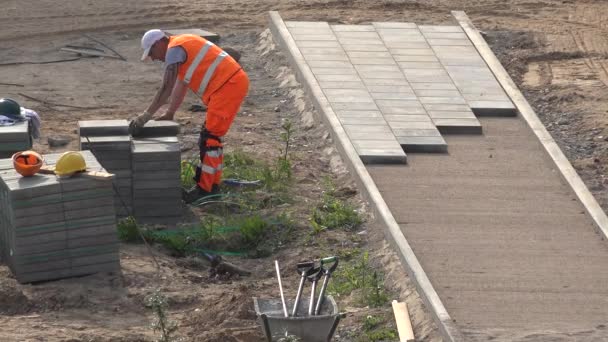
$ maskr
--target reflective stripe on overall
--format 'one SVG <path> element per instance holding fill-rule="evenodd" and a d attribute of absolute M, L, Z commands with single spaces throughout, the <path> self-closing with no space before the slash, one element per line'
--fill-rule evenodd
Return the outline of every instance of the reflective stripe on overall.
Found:
<path fill-rule="evenodd" d="M 200 160 L 202 161 L 197 167 L 196 174 L 194 178 L 200 188 L 208 192 L 212 191 L 214 185 L 219 185 L 221 181 L 223 166 L 223 149 L 221 146 L 221 141 L 212 137 L 207 137 L 202 133 L 199 141 L 200 155 Z M 217 141 L 218 146 L 208 146 L 210 141 L 213 142 Z"/>
<path fill-rule="evenodd" d="M 218 65 L 222 62 L 222 60 L 229 55 L 223 51 L 218 54 L 206 71 L 200 84 L 196 92 L 198 96 L 202 97 L 205 92 L 209 82 L 217 69 Z M 189 85 L 192 79 L 192 76 L 203 60 L 206 55 L 214 44 L 208 41 L 201 47 L 194 60 L 187 70 L 184 78 L 184 82 Z"/>

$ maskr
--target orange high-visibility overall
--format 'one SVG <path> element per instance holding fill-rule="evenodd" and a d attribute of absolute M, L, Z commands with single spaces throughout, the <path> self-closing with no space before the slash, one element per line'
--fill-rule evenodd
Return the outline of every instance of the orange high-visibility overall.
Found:
<path fill-rule="evenodd" d="M 248 91 L 249 80 L 246 74 L 235 60 L 220 48 L 207 40 L 195 35 L 180 35 L 170 37 L 169 48 L 179 46 L 187 52 L 187 60 L 178 67 L 178 79 L 186 83 L 191 90 L 201 97 L 203 103 L 207 105 L 207 113 L 205 123 L 199 141 L 200 157 L 201 163 L 197 168 L 195 179 L 199 187 L 206 191 L 210 192 L 220 184 L 223 165 L 223 145 L 221 139 L 228 131 Z"/>

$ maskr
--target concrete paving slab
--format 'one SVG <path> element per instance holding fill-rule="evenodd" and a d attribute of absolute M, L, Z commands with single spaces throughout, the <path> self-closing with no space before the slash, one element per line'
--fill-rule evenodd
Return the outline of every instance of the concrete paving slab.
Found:
<path fill-rule="evenodd" d="M 181 198 L 181 188 L 177 187 L 176 188 L 162 189 L 141 189 L 137 191 L 137 196 L 143 198 Z"/>
<path fill-rule="evenodd" d="M 134 199 L 137 195 L 138 191 L 144 189 L 168 189 L 182 186 L 179 179 L 175 180 L 169 179 L 165 179 L 163 180 L 145 181 L 141 181 L 133 180 L 133 191 Z"/>
<path fill-rule="evenodd" d="M 465 105 L 468 103 L 461 96 L 451 97 L 438 97 L 432 96 L 434 97 L 418 97 L 419 101 L 425 105 L 428 104 L 458 104 Z"/>
<path fill-rule="evenodd" d="M 366 57 L 362 58 L 361 57 L 357 58 L 351 57 L 349 62 L 353 64 L 351 65 L 387 65 L 394 64 L 394 60 L 391 58 L 370 58 Z"/>
<path fill-rule="evenodd" d="M 333 54 L 325 54 L 327 55 L 319 54 L 308 54 L 304 56 L 306 60 L 306 61 L 310 62 L 311 61 L 348 61 L 348 56 L 344 53 L 335 53 Z"/>
<path fill-rule="evenodd" d="M 435 54 L 432 49 L 428 48 L 412 48 L 410 49 L 391 49 L 390 53 L 394 56 L 396 60 L 399 60 L 399 56 L 435 56 Z"/>
<path fill-rule="evenodd" d="M 470 108 L 468 105 L 448 104 L 426 104 L 425 107 L 427 111 L 450 111 L 465 112 L 470 110 Z"/>
<path fill-rule="evenodd" d="M 383 58 L 388 59 L 392 58 L 392 54 L 387 51 L 347 51 L 346 53 L 352 60 L 353 58 L 357 59 L 362 58 L 360 59 L 367 58 L 371 59 L 376 58 Z"/>
<path fill-rule="evenodd" d="M 312 72 L 316 75 L 314 76 L 323 75 L 348 75 L 357 76 L 357 73 L 354 68 L 322 68 L 314 67 L 316 68 L 311 68 Z"/>
<path fill-rule="evenodd" d="M 399 66 L 405 69 L 443 69 L 443 66 L 438 62 L 398 62 Z"/>
<path fill-rule="evenodd" d="M 180 170 L 180 161 L 175 158 L 168 161 L 165 160 L 161 161 L 140 161 L 133 164 L 132 171 L 135 173 L 139 171 L 159 170 Z"/>
<path fill-rule="evenodd" d="M 389 129 L 388 131 L 377 134 L 366 132 L 347 132 L 348 137 L 353 141 L 371 140 L 386 141 L 391 141 L 393 142 L 397 140 L 393 134 L 393 131 Z"/>
<path fill-rule="evenodd" d="M 351 75 L 321 75 L 315 74 L 316 79 L 320 82 L 360 82 L 361 80 L 358 75 L 355 74 Z"/>
<path fill-rule="evenodd" d="M 423 32 L 424 36 L 429 39 L 453 39 L 464 40 L 468 40 L 468 38 L 464 32 Z"/>
<path fill-rule="evenodd" d="M 375 32 L 375 28 L 371 25 L 331 25 L 332 30 L 336 32 Z"/>
<path fill-rule="evenodd" d="M 403 164 L 407 162 L 407 156 L 399 144 L 395 141 L 365 141 L 363 142 L 355 140 L 353 143 L 363 163 L 369 163 L 374 164 L 379 163 L 388 164 L 392 163 Z"/>
<path fill-rule="evenodd" d="M 0 143 L 20 141 L 25 140 L 29 140 L 29 133 L 28 126 L 27 122 L 23 121 L 24 122 L 18 122 L 11 126 L 0 126 Z"/>
<path fill-rule="evenodd" d="M 351 118 L 349 117 L 356 118 L 382 118 L 383 116 L 381 112 L 380 111 L 366 110 L 360 111 L 338 110 L 340 111 L 336 111 L 336 115 L 340 118 Z"/>
<path fill-rule="evenodd" d="M 407 93 L 413 93 L 413 88 L 409 87 L 411 86 L 406 83 L 408 82 L 402 82 L 406 84 L 404 85 L 392 85 L 394 86 L 386 85 L 378 85 L 370 84 L 368 83 L 372 80 L 368 80 L 366 84 L 366 88 L 372 93 L 390 93 L 394 92 Z M 377 81 L 379 80 L 375 80 L 373 81 Z"/>
<path fill-rule="evenodd" d="M 300 41 L 298 45 L 302 48 L 331 48 L 338 49 L 340 48 L 340 44 L 335 41 L 326 41 L 318 40 L 316 41 L 311 40 L 307 41 Z"/>
<path fill-rule="evenodd" d="M 476 118 L 476 117 L 472 111 L 465 111 L 461 112 L 455 111 L 428 111 L 428 115 L 432 118 L 439 119 L 472 119 Z"/>
<path fill-rule="evenodd" d="M 151 120 L 146 123 L 142 129 L 139 137 L 148 137 L 171 136 L 175 136 L 179 133 L 180 129 L 180 125 L 178 123 L 171 121 L 159 121 Z"/>
<path fill-rule="evenodd" d="M 416 100 L 417 98 L 412 91 L 409 92 L 375 92 L 371 93 L 372 98 L 376 100 Z"/>
<path fill-rule="evenodd" d="M 385 87 L 390 86 L 396 87 L 392 89 L 397 89 L 397 87 L 409 87 L 409 83 L 405 78 L 397 79 L 385 79 L 377 78 L 375 79 L 364 79 L 363 81 L 370 91 L 378 92 L 378 90 L 375 90 L 375 86 L 381 86 Z"/>
<path fill-rule="evenodd" d="M 320 60 L 311 60 L 307 61 L 308 65 L 313 68 L 337 68 L 354 69 L 353 65 L 347 59 L 344 61 Z"/>
<path fill-rule="evenodd" d="M 180 175 L 179 170 L 154 170 L 152 171 L 142 172 L 137 174 L 135 178 L 132 182 L 139 180 L 145 180 L 168 179 L 179 179 Z"/>
<path fill-rule="evenodd" d="M 80 136 L 116 136 L 120 135 L 125 136 L 129 134 L 128 129 L 128 120 L 87 120 L 78 122 L 79 132 Z"/>
<path fill-rule="evenodd" d="M 332 103 L 332 108 L 339 111 L 344 110 L 350 111 L 351 110 L 378 110 L 378 108 L 375 103 L 334 103 L 333 105 Z"/>
<path fill-rule="evenodd" d="M 319 82 L 319 86 L 320 85 L 322 89 L 360 89 L 365 90 L 366 88 L 364 84 L 360 81 L 350 82 L 336 82 L 331 81 L 327 82 Z"/>
<path fill-rule="evenodd" d="M 318 27 L 314 28 L 308 27 L 296 27 L 294 28 L 290 28 L 289 31 L 292 35 L 306 35 L 323 34 L 327 34 L 332 32 L 330 28 L 328 27 Z"/>
<path fill-rule="evenodd" d="M 430 119 L 427 121 L 394 121 L 389 124 L 390 126 L 393 130 L 400 129 L 411 129 L 430 130 L 435 129 L 435 125 L 432 123 Z"/>
<path fill-rule="evenodd" d="M 516 110 L 511 101 L 467 101 L 476 115 L 481 116 L 516 116 Z"/>
<path fill-rule="evenodd" d="M 160 136 L 156 137 L 145 137 L 133 139 L 134 142 L 139 144 L 144 143 L 178 143 L 179 141 L 177 137 L 175 136 Z"/>
<path fill-rule="evenodd" d="M 416 89 L 418 90 L 414 90 L 415 94 L 420 97 L 460 97 L 461 93 L 457 90 L 429 89 Z M 457 89 L 453 85 L 453 89 Z"/>
<path fill-rule="evenodd" d="M 392 129 L 393 127 L 392 123 L 397 122 L 431 122 L 431 118 L 427 115 L 384 115 L 384 118 Z"/>
<path fill-rule="evenodd" d="M 304 56 L 321 55 L 325 53 L 325 54 L 330 55 L 337 55 L 344 54 L 344 50 L 341 48 L 334 48 L 326 47 L 322 48 L 316 47 L 300 47 L 299 49 Z"/>
<path fill-rule="evenodd" d="M 81 208 L 77 210 L 66 210 L 63 212 L 66 222 L 72 220 L 77 220 L 86 218 L 101 217 L 115 215 L 115 209 L 113 200 L 107 205 L 90 208 Z"/>
<path fill-rule="evenodd" d="M 16 143 L 6 142 L 0 143 L 0 151 L 7 153 L 5 154 L 7 158 L 11 157 L 16 152 L 25 150 L 30 149 L 32 145 L 28 137 L 28 139 L 22 142 L 14 142 Z"/>
<path fill-rule="evenodd" d="M 464 32 L 460 26 L 456 26 L 436 25 L 418 25 L 418 29 L 419 28 L 421 32 L 442 32 L 451 33 L 456 32 L 456 33 L 460 32 Z"/>
<path fill-rule="evenodd" d="M 472 43 L 467 39 L 429 39 L 431 38 L 427 39 L 427 40 L 430 45 L 452 46 L 472 46 Z"/>
<path fill-rule="evenodd" d="M 335 31 L 335 35 L 340 38 L 344 38 L 355 39 L 359 38 L 364 39 L 379 39 L 378 34 L 374 31 L 354 31 L 356 32 L 350 31 Z"/>
<path fill-rule="evenodd" d="M 393 129 L 394 134 L 399 137 L 399 136 L 408 137 L 441 137 L 441 133 L 436 129 L 434 128 L 432 129 Z"/>
<path fill-rule="evenodd" d="M 410 84 L 411 86 L 415 91 L 420 90 L 451 90 L 458 91 L 458 88 L 451 82 L 438 83 L 424 82 L 411 82 Z"/>
<path fill-rule="evenodd" d="M 299 34 L 291 31 L 292 35 L 299 45 L 303 41 L 337 41 L 336 37 L 331 30 L 320 30 L 312 34 Z"/>
<path fill-rule="evenodd" d="M 482 134 L 482 128 L 480 123 L 477 118 L 433 118 L 433 122 L 439 131 L 444 134 Z"/>
<path fill-rule="evenodd" d="M 340 122 L 344 125 L 379 125 L 377 124 L 385 125 L 386 123 L 385 119 L 384 118 L 380 116 L 380 117 L 345 117 L 340 117 Z"/>
<path fill-rule="evenodd" d="M 382 112 L 386 115 L 420 115 L 425 114 L 427 113 L 425 109 L 424 109 L 421 104 L 420 107 L 394 107 L 386 106 L 382 107 Z"/>
<path fill-rule="evenodd" d="M 372 70 L 368 71 L 359 71 L 359 74 L 362 78 L 367 79 L 391 79 L 402 80 L 403 78 L 403 73 L 402 75 L 400 71 L 375 71 Z"/>
<path fill-rule="evenodd" d="M 359 89 L 348 89 L 342 88 L 344 89 L 324 89 L 323 92 L 324 92 L 326 96 L 353 96 L 358 97 L 369 98 L 371 101 L 371 96 L 367 90 Z"/>
<path fill-rule="evenodd" d="M 414 29 L 418 26 L 414 23 L 393 22 L 372 22 L 373 26 L 377 29 L 390 29 L 394 28 L 401 29 Z"/>
<path fill-rule="evenodd" d="M 371 45 L 351 44 L 342 44 L 342 47 L 345 51 L 350 52 L 360 51 L 371 52 L 385 52 L 390 51 L 383 45 Z"/>
<path fill-rule="evenodd" d="M 411 152 L 422 153 L 446 153 L 448 148 L 446 143 L 442 137 L 422 137 L 416 136 L 410 137 L 404 136 L 400 136 L 396 138 L 405 151 L 409 153 Z"/>

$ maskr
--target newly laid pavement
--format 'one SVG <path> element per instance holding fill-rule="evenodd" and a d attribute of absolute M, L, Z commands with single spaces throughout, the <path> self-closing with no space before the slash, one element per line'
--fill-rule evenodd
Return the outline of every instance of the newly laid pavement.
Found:
<path fill-rule="evenodd" d="M 587 211 L 522 115 L 518 115 L 514 104 L 460 26 L 420 26 L 410 23 L 373 23 L 366 25 L 332 25 L 322 22 L 283 22 L 276 13 L 271 13 L 271 26 L 276 39 L 289 54 L 290 59 L 335 134 L 341 150 L 382 220 L 416 284 L 446 338 L 456 341 L 519 340 L 531 341 L 608 340 L 608 244 L 597 231 Z M 392 231 L 393 217 L 399 227 Z"/>

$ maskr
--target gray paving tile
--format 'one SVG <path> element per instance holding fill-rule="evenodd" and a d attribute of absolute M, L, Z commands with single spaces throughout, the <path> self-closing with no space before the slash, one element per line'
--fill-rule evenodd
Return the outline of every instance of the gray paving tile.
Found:
<path fill-rule="evenodd" d="M 460 26 L 453 26 L 433 25 L 419 25 L 418 28 L 423 32 L 463 32 L 463 31 Z"/>
<path fill-rule="evenodd" d="M 463 32 L 425 32 L 423 33 L 426 38 L 433 39 L 458 39 L 463 40 L 468 39 L 467 35 Z"/>
<path fill-rule="evenodd" d="M 292 36 L 298 45 L 304 41 L 335 41 L 337 40 L 332 31 L 323 31 L 321 32 L 316 32 L 319 34 L 299 34 L 292 32 Z"/>
<path fill-rule="evenodd" d="M 402 129 L 414 129 L 427 130 L 431 130 L 436 128 L 432 121 L 430 119 L 427 121 L 421 121 L 423 122 L 415 121 L 394 121 L 389 124 L 391 128 L 391 129 L 395 130 Z"/>
<path fill-rule="evenodd" d="M 170 136 L 175 136 L 179 133 L 180 129 L 180 125 L 178 123 L 171 121 L 158 121 L 152 120 L 147 122 L 144 126 L 141 131 L 140 137 L 147 137 Z"/>
<path fill-rule="evenodd" d="M 484 66 L 486 65 L 484 61 L 480 59 L 474 58 L 468 58 L 462 57 L 464 58 L 444 58 L 442 61 L 443 65 L 448 66 Z"/>
<path fill-rule="evenodd" d="M 440 63 L 436 62 L 399 62 L 398 65 L 403 68 L 406 69 L 443 69 L 443 67 Z"/>
<path fill-rule="evenodd" d="M 417 98 L 414 94 L 413 92 L 394 92 L 390 93 L 386 92 L 383 92 L 379 93 L 371 93 L 372 98 L 376 100 L 388 100 L 392 99 L 399 100 L 399 99 L 406 100 L 416 100 Z"/>
<path fill-rule="evenodd" d="M 427 39 L 428 43 L 432 45 L 453 46 L 472 46 L 472 43 L 467 39 Z"/>
<path fill-rule="evenodd" d="M 395 61 L 400 62 L 438 62 L 438 59 L 433 55 L 395 55 L 394 57 Z"/>
<path fill-rule="evenodd" d="M 343 49 L 348 52 L 359 51 L 379 52 L 388 51 L 388 49 L 383 45 L 373 45 L 351 44 L 342 44 Z"/>
<path fill-rule="evenodd" d="M 323 68 L 313 67 L 311 69 L 315 76 L 322 75 L 346 75 L 357 76 L 357 71 L 353 68 L 347 69 L 349 68 Z"/>
<path fill-rule="evenodd" d="M 358 71 L 360 76 L 365 79 L 391 79 L 404 80 L 404 77 L 401 71 L 375 71 L 371 70 L 369 71 Z"/>
<path fill-rule="evenodd" d="M 482 127 L 480 123 L 476 118 L 462 119 L 441 119 L 437 118 L 432 120 L 441 133 L 446 134 L 482 134 Z"/>
<path fill-rule="evenodd" d="M 335 35 L 340 38 L 359 39 L 357 38 L 364 39 L 379 39 L 379 38 L 378 34 L 374 31 L 363 31 L 365 32 L 359 31 L 337 31 L 336 30 Z"/>
<path fill-rule="evenodd" d="M 425 104 L 467 104 L 467 103 L 461 96 L 457 96 L 455 97 L 418 97 L 421 103 Z"/>
<path fill-rule="evenodd" d="M 391 49 L 391 54 L 396 57 L 394 58 L 397 59 L 399 55 L 400 56 L 434 56 L 435 54 L 432 49 L 428 48 L 417 48 L 415 49 Z"/>
<path fill-rule="evenodd" d="M 300 21 L 286 21 L 285 23 L 286 27 L 291 28 L 318 28 L 316 27 L 326 28 L 330 26 L 325 22 Z"/>
<path fill-rule="evenodd" d="M 392 55 L 387 51 L 348 51 L 347 54 L 350 58 L 384 58 L 391 59 Z"/>
<path fill-rule="evenodd" d="M 347 96 L 330 96 L 328 95 L 327 97 L 330 103 L 334 104 L 335 103 L 374 103 L 374 100 L 370 97 Z"/>
<path fill-rule="evenodd" d="M 391 86 L 397 88 L 395 87 L 405 86 L 409 87 L 409 83 L 408 82 L 405 78 L 399 79 L 394 79 L 388 78 L 390 79 L 364 79 L 363 81 L 370 91 L 377 91 L 373 88 L 371 87 L 378 86 Z"/>
<path fill-rule="evenodd" d="M 349 61 L 348 56 L 344 53 L 340 54 L 305 54 L 304 57 L 307 62 L 312 61 Z"/>
<path fill-rule="evenodd" d="M 389 28 L 408 29 L 414 29 L 418 26 L 414 23 L 391 22 L 372 22 L 373 26 L 377 29 Z"/>
<path fill-rule="evenodd" d="M 421 107 L 382 107 L 383 114 L 386 115 L 419 115 L 426 114 L 426 109 L 425 111 L 424 107 L 420 106 Z"/>
<path fill-rule="evenodd" d="M 370 48 L 374 47 L 375 46 L 380 46 L 384 47 L 384 45 L 382 41 L 377 36 L 373 38 L 350 38 L 338 37 L 339 42 L 344 46 L 351 46 L 359 44 L 365 47 Z M 367 50 L 362 50 L 365 51 L 369 51 Z"/>
<path fill-rule="evenodd" d="M 471 111 L 460 112 L 456 111 L 428 111 L 428 115 L 432 118 L 437 119 L 472 119 L 476 118 L 473 112 Z"/>
<path fill-rule="evenodd" d="M 293 35 L 307 35 L 326 34 L 332 34 L 333 31 L 328 27 L 295 27 L 293 28 L 288 28 L 289 32 Z"/>
<path fill-rule="evenodd" d="M 415 100 L 377 100 L 376 102 L 379 107 L 390 107 L 411 108 L 418 108 L 422 107 L 421 103 L 419 101 Z"/>
<path fill-rule="evenodd" d="M 400 137 L 398 136 L 411 137 L 437 137 L 441 136 L 441 133 L 436 129 L 394 129 L 393 131 L 395 135 L 395 136 Z"/>
<path fill-rule="evenodd" d="M 342 124 L 345 125 L 379 125 L 377 124 L 385 125 L 386 123 L 385 119 L 381 117 L 340 117 L 339 119 Z"/>
<path fill-rule="evenodd" d="M 79 132 L 80 136 L 97 136 L 120 135 L 128 135 L 128 120 L 87 120 L 78 122 Z"/>
<path fill-rule="evenodd" d="M 386 85 L 375 85 L 369 84 L 366 86 L 369 91 L 373 93 L 389 93 L 396 92 L 408 94 L 413 94 L 414 90 L 406 83 L 408 82 L 403 82 L 407 84 L 405 85 L 392 85 L 394 86 Z"/>
<path fill-rule="evenodd" d="M 352 58 L 351 56 L 350 60 L 353 65 L 388 65 L 395 64 L 395 61 L 391 58 Z"/>
<path fill-rule="evenodd" d="M 396 128 L 393 124 L 393 123 L 398 122 L 432 122 L 431 119 L 428 115 L 420 114 L 418 115 L 384 115 L 384 118 L 388 123 L 391 128 Z"/>
<path fill-rule="evenodd" d="M 367 98 L 371 99 L 371 97 L 368 91 L 367 90 L 357 89 L 323 89 L 323 91 L 326 95 L 327 96 L 355 96 Z"/>
<path fill-rule="evenodd" d="M 510 101 L 469 101 L 469 105 L 477 116 L 512 116 L 516 115 L 517 111 L 514 106 Z"/>
<path fill-rule="evenodd" d="M 134 199 L 138 191 L 142 189 L 165 189 L 179 187 L 182 185 L 179 179 L 176 180 L 165 180 L 143 181 L 139 181 L 135 180 L 133 181 Z M 134 203 L 137 204 L 137 201 Z"/>
<path fill-rule="evenodd" d="M 335 110 L 378 110 L 378 108 L 375 103 L 334 103 L 336 104 L 332 104 L 332 108 Z"/>
<path fill-rule="evenodd" d="M 505 94 L 501 92 L 501 93 L 497 94 L 497 93 L 492 94 L 490 93 L 472 93 L 474 94 L 468 93 L 466 96 L 467 100 L 472 101 L 488 101 L 492 102 L 496 101 L 503 102 L 508 102 L 510 101 L 509 97 Z"/>
<path fill-rule="evenodd" d="M 372 134 L 381 133 L 390 133 L 392 132 L 389 126 L 388 126 L 385 121 L 383 124 L 365 126 L 359 125 L 343 125 L 344 128 L 347 133 L 368 133 Z"/>
<path fill-rule="evenodd" d="M 358 140 L 373 140 L 392 141 L 394 142 L 396 138 L 390 130 L 390 128 L 388 132 L 383 132 L 380 134 L 376 133 L 362 132 L 354 132 L 348 133 L 349 138 L 353 141 Z"/>
<path fill-rule="evenodd" d="M 340 48 L 340 44 L 336 41 L 309 40 L 307 41 L 301 41 L 297 42 L 298 47 L 302 49 L 307 48 L 331 48 L 338 49 Z"/>
<path fill-rule="evenodd" d="M 316 78 L 321 82 L 354 82 L 361 81 L 361 79 L 356 75 L 315 75 Z"/>
<path fill-rule="evenodd" d="M 381 112 L 379 111 L 374 111 L 368 110 L 358 111 L 338 110 L 334 112 L 339 116 L 337 117 L 358 117 L 365 118 L 363 117 L 376 118 L 382 118 L 383 116 Z"/>
<path fill-rule="evenodd" d="M 465 112 L 470 110 L 470 107 L 467 105 L 463 105 L 441 104 L 426 104 L 425 107 L 427 111 L 450 111 Z"/>
<path fill-rule="evenodd" d="M 360 89 L 364 90 L 367 89 L 364 84 L 360 81 L 343 82 L 337 81 L 326 81 L 322 82 L 319 82 L 319 86 L 320 85 L 322 89 Z"/>
<path fill-rule="evenodd" d="M 432 89 L 426 90 L 428 89 L 423 89 L 415 90 L 416 95 L 420 97 L 461 97 L 461 93 L 457 90 L 456 91 L 456 87 L 452 85 L 452 86 L 454 90 Z"/>
<path fill-rule="evenodd" d="M 339 68 L 354 69 L 353 65 L 347 59 L 343 61 L 317 60 L 307 61 L 308 65 L 313 68 Z"/>
<path fill-rule="evenodd" d="M 382 39 L 387 47 L 392 48 L 407 48 L 412 47 L 414 48 L 420 46 L 429 47 L 427 43 L 425 38 L 420 34 L 416 35 L 406 35 L 400 34 L 392 35 L 382 34 Z M 414 43 L 414 47 L 413 45 L 409 43 Z"/>
<path fill-rule="evenodd" d="M 340 32 L 375 32 L 375 28 L 371 25 L 330 25 L 333 30 L 333 31 Z"/>
<path fill-rule="evenodd" d="M 405 151 L 409 153 L 413 152 L 430 153 L 443 153 L 447 152 L 447 144 L 443 138 L 444 137 L 420 137 L 415 136 L 411 137 L 397 137 L 398 141 L 403 147 Z"/>
<path fill-rule="evenodd" d="M 298 46 L 300 51 L 304 56 L 321 55 L 325 54 L 330 55 L 337 55 L 344 54 L 344 51 L 340 48 L 330 48 L 324 47 L 326 48 L 312 47 L 304 47 Z"/>

